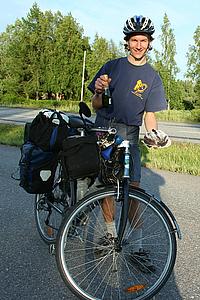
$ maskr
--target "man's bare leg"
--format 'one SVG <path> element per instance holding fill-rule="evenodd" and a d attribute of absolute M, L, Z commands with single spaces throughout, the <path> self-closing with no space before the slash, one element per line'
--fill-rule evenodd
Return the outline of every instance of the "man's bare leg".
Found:
<path fill-rule="evenodd" d="M 103 200 L 102 205 L 103 215 L 104 217 L 108 233 L 112 234 L 115 238 L 117 236 L 116 232 L 115 221 L 114 223 L 115 210 L 115 206 L 114 199 L 111 197 L 107 197 Z M 139 209 L 137 201 L 131 201 L 129 205 L 129 211 L 128 215 L 129 221 L 132 227 L 139 228 L 140 226 L 140 222 L 138 219 L 139 213 Z M 139 187 L 140 182 L 132 182 L 131 185 L 135 187 Z"/>
<path fill-rule="evenodd" d="M 139 252 L 142 247 L 142 236 L 143 238 L 142 229 L 142 220 L 140 217 L 140 209 L 139 204 L 137 200 L 131 200 L 129 203 L 129 209 L 128 216 L 130 224 L 130 225 L 134 231 L 134 240 L 136 241 L 134 247 L 133 246 L 135 252 Z M 132 181 L 131 186 L 135 187 L 139 187 L 140 183 L 138 182 L 133 182 Z"/>
<path fill-rule="evenodd" d="M 115 223 L 114 216 L 115 218 L 115 203 L 113 197 L 107 197 L 105 198 L 104 198 L 101 207 L 102 205 L 103 214 L 105 221 L 107 232 L 107 233 L 111 234 L 114 238 L 118 236 L 117 235 Z"/>
<path fill-rule="evenodd" d="M 136 228 L 140 228 L 141 224 L 141 220 L 139 218 L 139 205 L 137 201 L 138 200 L 131 200 L 129 203 L 129 209 L 128 216 L 131 226 Z M 138 187 L 140 186 L 140 182 L 138 182 L 134 181 L 133 183 L 132 181 L 130 185 L 133 187 Z"/>

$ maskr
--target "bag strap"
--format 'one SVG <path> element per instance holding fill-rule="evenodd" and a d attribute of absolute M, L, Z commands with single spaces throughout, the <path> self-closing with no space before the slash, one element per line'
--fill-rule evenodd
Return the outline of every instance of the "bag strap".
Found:
<path fill-rule="evenodd" d="M 56 125 L 64 124 L 69 126 L 68 118 L 66 114 L 64 112 L 51 109 L 47 109 L 42 111 L 41 110 L 41 114 L 44 116 L 49 119 L 49 121 Z M 57 124 L 53 122 L 53 119 L 58 119 L 60 121 L 59 124 Z M 51 116 L 50 117 L 46 116 L 46 112 L 47 113 L 50 112 L 51 114 Z"/>
<path fill-rule="evenodd" d="M 21 147 L 20 149 L 21 151 L 21 156 L 19 161 L 19 165 L 21 164 L 25 156 L 28 160 L 30 160 L 32 153 L 34 150 L 36 146 L 32 143 L 28 141 L 29 142 L 24 143 Z M 25 154 L 23 153 L 24 149 L 24 146 L 28 144 L 32 146 L 30 150 L 30 151 Z M 28 163 L 27 165 L 29 165 Z"/>
<path fill-rule="evenodd" d="M 58 124 L 56 127 L 55 126 L 51 135 L 50 142 L 50 148 L 52 151 L 52 149 L 56 142 L 58 131 Z"/>
<path fill-rule="evenodd" d="M 50 118 L 50 119 L 53 124 L 52 120 L 53 121 L 54 118 L 55 120 L 55 116 L 60 122 L 61 125 L 61 123 L 65 122 L 61 115 L 62 114 L 58 111 L 54 111 Z M 59 125 L 59 124 L 55 124 L 58 125 Z"/>

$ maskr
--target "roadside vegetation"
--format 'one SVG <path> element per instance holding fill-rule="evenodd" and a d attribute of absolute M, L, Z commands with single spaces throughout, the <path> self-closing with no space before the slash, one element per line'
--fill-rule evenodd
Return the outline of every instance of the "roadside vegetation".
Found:
<path fill-rule="evenodd" d="M 11 103 L 19 105 L 25 104 L 23 99 L 30 100 L 30 105 L 44 105 L 37 100 L 45 100 L 47 106 L 50 99 L 55 101 L 51 104 L 55 107 L 59 107 L 63 103 L 64 107 L 71 111 L 71 101 L 76 102 L 80 100 L 82 92 L 84 101 L 89 101 L 91 94 L 87 87 L 100 67 L 109 60 L 128 55 L 124 48 L 123 35 L 121 42 L 116 44 L 113 40 L 108 40 L 96 34 L 92 42 L 90 41 L 90 37 L 84 34 L 84 29 L 70 12 L 64 15 L 59 11 L 55 12 L 41 10 L 37 3 L 34 3 L 26 16 L 7 26 L 4 32 L 0 33 L 0 102 L 7 106 Z M 176 60 L 176 37 L 170 22 L 170 18 L 164 13 L 160 34 L 158 39 L 161 46 L 159 50 L 153 47 L 153 50 L 148 53 L 148 61 L 155 69 L 159 74 L 163 83 L 170 113 L 167 118 L 172 117 L 171 110 L 189 110 L 200 109 L 200 71 L 199 67 L 200 55 L 199 39 L 200 35 L 200 25 L 195 30 L 193 36 L 193 41 L 191 45 L 183 45 L 187 54 L 187 69 L 182 80 L 178 79 L 179 70 Z M 85 62 L 84 75 L 83 72 L 83 60 Z"/>
<path fill-rule="evenodd" d="M 67 112 L 78 113 L 79 107 L 78 105 L 79 101 L 75 101 L 67 100 L 69 101 L 61 100 L 33 100 L 19 99 L 13 98 L 9 100 L 7 98 L 6 101 L 2 99 L 0 101 L 0 106 L 12 107 L 31 108 L 36 109 L 49 108 L 61 110 Z M 157 117 L 158 120 L 163 121 L 186 122 L 196 123 L 200 123 L 200 109 L 184 110 L 177 110 L 173 109 L 175 110 L 168 110 L 156 113 Z M 87 104 L 90 108 L 92 112 L 92 110 L 91 103 L 88 98 Z"/>
<path fill-rule="evenodd" d="M 169 110 L 156 113 L 157 117 L 158 120 L 162 121 L 166 121 L 183 122 L 189 122 L 200 123 L 200 109 L 194 109 L 192 110 Z"/>
<path fill-rule="evenodd" d="M 200 176 L 200 144 L 183 143 L 173 142 L 171 147 L 162 149 L 149 149 L 141 143 L 140 144 L 142 159 L 142 165 L 146 167 L 167 170 L 174 172 L 181 173 L 189 174 L 193 175 Z M 0 124 L 0 144 L 10 145 L 19 147 L 22 145 L 23 141 L 24 126 L 14 125 L 10 125 Z"/>
<path fill-rule="evenodd" d="M 80 99 L 83 90 L 83 100 L 90 105 L 91 92 L 86 88 L 96 73 L 106 61 L 127 55 L 122 41 L 117 44 L 112 40 L 108 40 L 96 34 L 92 42 L 89 37 L 84 34 L 84 29 L 70 12 L 64 15 L 60 12 L 42 11 L 38 5 L 34 3 L 26 16 L 7 26 L 5 31 L 0 34 L 0 106 L 32 108 L 50 108 L 77 113 Z M 157 113 L 157 120 L 181 122 L 200 122 L 200 48 L 198 43 L 200 35 L 200 25 L 195 28 L 192 45 L 184 45 L 187 53 L 187 69 L 183 80 L 178 79 L 179 70 L 176 60 L 176 37 L 169 18 L 165 12 L 161 28 L 161 33 L 158 38 L 161 46 L 159 50 L 154 48 L 148 55 L 148 60 L 161 77 L 164 87 L 169 110 Z M 173 143 L 170 148 L 158 150 L 148 149 L 141 143 L 141 149 L 143 165 L 152 168 L 157 168 L 196 175 L 200 175 L 200 144 Z M 23 143 L 23 126 L 8 125 L 0 124 L 0 143 L 5 144 L 19 146 Z M 85 67 L 83 75 L 83 62 L 85 56 Z"/>
<path fill-rule="evenodd" d="M 141 143 L 142 165 L 146 167 L 158 169 L 167 170 L 173 172 L 189 174 L 193 175 L 200 176 L 200 144 L 173 142 L 169 148 L 157 149 L 147 149 L 147 147 Z"/>

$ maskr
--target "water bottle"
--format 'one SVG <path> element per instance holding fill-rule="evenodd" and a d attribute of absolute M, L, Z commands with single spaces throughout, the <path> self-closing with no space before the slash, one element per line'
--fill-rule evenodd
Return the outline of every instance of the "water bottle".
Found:
<path fill-rule="evenodd" d="M 109 107 L 110 104 L 111 106 L 112 102 L 111 94 L 110 92 L 109 85 L 105 87 L 104 92 L 102 96 L 102 101 L 103 107 Z M 108 79 L 108 75 L 106 74 L 105 73 L 104 77 L 107 81 Z"/>
<path fill-rule="evenodd" d="M 130 156 L 129 145 L 129 141 L 126 141 L 124 142 L 125 146 L 125 150 L 124 165 L 124 178 L 130 178 L 129 170 L 130 164 Z"/>

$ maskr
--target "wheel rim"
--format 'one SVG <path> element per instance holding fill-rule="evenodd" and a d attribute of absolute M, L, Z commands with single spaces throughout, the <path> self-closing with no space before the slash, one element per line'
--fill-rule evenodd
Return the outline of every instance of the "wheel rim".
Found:
<path fill-rule="evenodd" d="M 37 196 L 36 194 L 35 214 L 36 218 L 36 222 L 39 233 L 43 240 L 48 243 L 55 243 L 59 227 L 61 223 L 62 218 L 60 214 L 53 209 L 52 210 L 48 205 L 45 200 L 45 195 L 43 194 L 38 194 Z M 57 206 L 61 206 L 58 203 Z M 51 209 L 51 214 L 50 215 L 50 211 Z"/>

